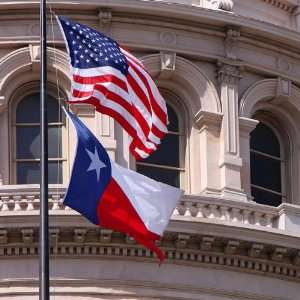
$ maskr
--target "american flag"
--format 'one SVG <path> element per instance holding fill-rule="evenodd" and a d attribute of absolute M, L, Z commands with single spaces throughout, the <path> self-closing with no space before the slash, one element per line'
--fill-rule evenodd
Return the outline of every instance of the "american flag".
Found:
<path fill-rule="evenodd" d="M 166 133 L 168 120 L 166 104 L 157 87 L 143 65 L 139 60 L 124 49 L 120 47 L 116 41 L 88 27 L 60 16 L 58 22 L 61 28 L 69 53 L 71 66 L 72 84 L 72 98 L 70 102 L 77 103 L 82 102 L 94 105 L 97 111 L 108 115 L 117 120 L 132 138 L 130 146 L 130 150 L 136 159 L 147 158 L 157 147 Z"/>

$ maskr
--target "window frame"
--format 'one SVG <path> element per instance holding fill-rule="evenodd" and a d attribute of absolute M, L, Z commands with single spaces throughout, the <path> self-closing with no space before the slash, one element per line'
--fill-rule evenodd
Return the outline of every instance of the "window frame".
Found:
<path fill-rule="evenodd" d="M 17 159 L 16 156 L 17 139 L 16 133 L 16 129 L 18 125 L 16 122 L 16 114 L 18 105 L 22 100 L 28 96 L 33 94 L 40 93 L 39 86 L 39 82 L 34 81 L 25 84 L 17 89 L 10 99 L 9 106 L 9 140 L 10 144 L 9 159 L 9 180 L 10 184 L 18 184 L 17 181 L 17 161 L 31 161 L 29 162 L 39 161 L 39 159 Z M 68 178 L 69 174 L 68 157 L 69 149 L 68 126 L 68 121 L 65 117 L 65 122 L 61 122 L 61 138 L 62 154 L 60 158 L 50 158 L 49 161 L 62 161 L 62 183 L 57 183 L 54 185 L 64 185 Z M 60 88 L 57 92 L 57 86 L 53 84 L 48 82 L 47 85 L 47 94 L 51 96 L 57 100 L 59 94 L 59 100 L 64 101 L 62 100 L 67 99 L 66 95 Z M 26 123 L 26 126 L 30 126 L 31 123 Z M 36 125 L 36 123 L 32 123 L 32 124 Z"/>
<path fill-rule="evenodd" d="M 188 189 L 187 184 L 188 180 L 187 179 L 187 162 L 186 158 L 187 154 L 187 136 L 186 116 L 185 109 L 181 103 L 182 103 L 177 95 L 169 90 L 160 88 L 160 91 L 163 97 L 171 108 L 174 110 L 178 119 L 178 133 L 173 133 L 179 136 L 179 167 L 173 167 L 165 165 L 156 164 L 148 163 L 144 163 L 139 161 L 135 161 L 135 165 L 134 167 L 137 171 L 137 165 L 147 166 L 157 168 L 162 168 L 160 169 L 179 171 L 179 188 L 186 190 Z"/>
<path fill-rule="evenodd" d="M 283 142 L 283 136 L 287 136 L 283 129 L 280 125 L 280 122 L 277 117 L 268 111 L 260 110 L 255 113 L 253 118 L 262 123 L 266 126 L 270 128 L 270 129 L 276 137 L 279 144 L 280 150 L 280 157 L 276 157 L 272 155 L 255 150 L 251 149 L 250 139 L 249 142 L 249 147 L 250 153 L 256 153 L 264 157 L 268 157 L 280 161 L 281 190 L 281 193 L 263 187 L 257 186 L 252 184 L 250 179 L 250 188 L 252 191 L 252 187 L 259 189 L 259 190 L 269 192 L 281 196 L 281 203 L 285 203 L 288 202 L 288 198 L 287 191 L 288 190 L 287 183 L 288 178 L 287 177 L 287 152 L 288 152 L 286 147 L 290 146 Z M 250 161 L 250 173 L 251 171 L 251 159 Z"/>

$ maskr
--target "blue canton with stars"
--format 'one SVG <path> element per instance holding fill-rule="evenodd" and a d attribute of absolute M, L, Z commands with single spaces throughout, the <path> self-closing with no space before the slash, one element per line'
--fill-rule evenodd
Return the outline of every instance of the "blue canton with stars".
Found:
<path fill-rule="evenodd" d="M 98 32 L 93 29 L 76 22 L 73 22 L 61 16 L 58 17 L 65 35 L 66 40 L 68 44 L 70 59 L 71 57 L 71 65 L 76 68 L 85 69 L 109 66 L 119 70 L 121 72 L 126 76 L 128 72 L 128 64 L 126 58 L 115 41 Z"/>

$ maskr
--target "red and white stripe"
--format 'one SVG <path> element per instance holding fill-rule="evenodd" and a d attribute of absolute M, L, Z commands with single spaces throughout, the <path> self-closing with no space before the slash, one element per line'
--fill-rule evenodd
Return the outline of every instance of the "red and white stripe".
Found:
<path fill-rule="evenodd" d="M 89 69 L 72 68 L 72 93 L 73 99 L 69 102 L 81 102 L 93 104 L 98 111 L 108 115 L 115 119 L 119 122 L 132 138 L 130 149 L 131 152 L 137 159 L 146 158 L 157 148 L 167 131 L 167 125 L 168 121 L 166 104 L 157 87 L 151 77 L 145 69 L 142 63 L 136 58 L 125 50 L 121 48 L 121 52 L 126 56 L 129 66 L 127 77 L 116 69 L 108 66 Z"/>

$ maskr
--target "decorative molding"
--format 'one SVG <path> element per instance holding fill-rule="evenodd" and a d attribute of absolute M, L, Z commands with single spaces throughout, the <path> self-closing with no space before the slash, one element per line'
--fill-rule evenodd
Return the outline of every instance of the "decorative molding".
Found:
<path fill-rule="evenodd" d="M 27 47 L 21 48 L 11 52 L 0 59 L 0 111 L 6 108 L 10 99 L 17 89 L 19 87 L 29 82 L 37 80 L 39 75 L 39 46 L 34 45 L 30 45 Z M 47 61 L 49 73 L 48 80 L 56 83 L 56 76 L 59 74 L 61 85 L 67 87 L 70 82 L 69 66 L 69 62 L 67 54 L 60 50 L 49 47 L 47 49 L 48 56 L 47 57 Z"/>
<path fill-rule="evenodd" d="M 176 33 L 175 33 L 171 31 L 164 31 L 160 33 L 159 37 L 161 42 L 168 45 L 168 46 L 171 45 L 175 46 L 177 43 L 177 37 Z"/>
<path fill-rule="evenodd" d="M 32 229 L 21 229 L 22 236 L 22 240 L 24 244 L 29 244 L 33 243 L 34 237 L 34 230 Z"/>
<path fill-rule="evenodd" d="M 275 103 L 279 103 L 283 102 L 288 101 L 292 94 L 292 84 L 291 80 L 284 79 L 282 78 L 278 78 L 277 88 L 276 95 L 271 101 L 275 104 Z"/>
<path fill-rule="evenodd" d="M 112 13 L 111 9 L 107 8 L 103 8 L 101 9 L 100 9 L 98 14 L 100 31 L 105 33 L 105 34 L 110 36 L 111 34 L 111 27 L 112 17 Z"/>
<path fill-rule="evenodd" d="M 222 114 L 209 112 L 202 110 L 200 110 L 195 116 L 194 120 L 194 124 L 197 129 L 199 130 L 203 130 L 204 127 L 210 129 L 220 130 L 223 116 Z"/>
<path fill-rule="evenodd" d="M 278 57 L 276 61 L 276 67 L 277 69 L 286 73 L 286 72 L 290 72 L 292 67 L 290 63 L 287 58 L 279 57 Z"/>
<path fill-rule="evenodd" d="M 259 102 L 268 101 L 272 102 L 277 100 L 275 98 L 279 96 L 279 101 L 287 101 L 291 103 L 295 108 L 295 109 L 300 110 L 300 105 L 299 101 L 300 95 L 300 89 L 293 84 L 290 80 L 282 78 L 274 78 L 272 79 L 266 79 L 255 82 L 252 86 L 249 87 L 243 95 L 240 101 L 239 115 L 242 117 L 251 118 L 255 112 L 255 109 Z"/>
<path fill-rule="evenodd" d="M 240 36 L 240 29 L 237 27 L 228 27 L 226 30 L 226 35 L 224 43 L 225 50 L 225 54 L 228 59 L 232 59 L 234 60 L 237 58 L 234 49 L 234 47 Z"/>
<path fill-rule="evenodd" d="M 180 202 L 174 211 L 173 216 L 181 216 L 187 218 L 187 220 L 207 219 L 225 221 L 229 223 L 237 223 L 256 226 L 269 227 L 276 227 L 279 214 L 288 214 L 288 205 L 284 204 L 277 208 L 265 206 L 254 203 L 247 203 L 227 200 L 223 199 L 200 196 L 183 196 Z M 0 217 L 13 216 L 22 213 L 31 213 L 33 214 L 39 210 L 39 191 L 32 192 L 30 188 L 17 192 L 14 188 L 5 191 L 6 186 L 2 186 L 0 193 Z M 55 214 L 60 214 L 63 212 L 67 215 L 73 215 L 74 211 L 63 205 L 64 189 L 60 189 L 50 188 L 49 193 L 49 210 Z M 109 239 L 110 231 L 103 231 L 99 239 Z M 79 236 L 81 231 L 77 228 L 73 235 Z"/>
<path fill-rule="evenodd" d="M 30 57 L 31 59 L 32 69 L 35 73 L 36 72 L 39 70 L 40 58 L 40 46 L 38 45 L 29 45 Z"/>
<path fill-rule="evenodd" d="M 176 70 L 172 76 L 172 81 L 176 83 L 174 86 L 174 93 L 176 93 L 176 86 L 178 89 L 178 94 L 180 95 L 182 91 L 186 91 L 190 97 L 187 97 L 187 101 L 186 105 L 190 108 L 192 114 L 195 114 L 201 110 L 219 113 L 221 112 L 221 103 L 215 85 L 204 73 L 199 67 L 192 62 L 180 56 L 176 55 Z M 161 55 L 159 54 L 152 54 L 141 58 L 141 59 L 147 70 L 154 78 L 160 74 L 161 70 Z"/>
<path fill-rule="evenodd" d="M 5 229 L 1 229 L 0 232 L 0 244 L 6 244 L 8 241 L 7 234 L 7 230 Z"/>
<path fill-rule="evenodd" d="M 262 0 L 262 1 L 274 6 L 275 6 L 280 9 L 281 9 L 290 13 L 292 13 L 295 8 L 297 5 L 296 1 L 292 0 Z"/>
<path fill-rule="evenodd" d="M 200 1 L 200 5 L 198 6 L 203 6 L 204 8 L 213 9 L 219 9 L 231 12 L 233 8 L 233 4 L 234 4 L 232 0 L 202 0 L 204 1 Z"/>
<path fill-rule="evenodd" d="M 255 129 L 259 122 L 260 121 L 256 121 L 258 120 L 248 118 L 240 117 L 239 120 L 240 135 L 245 137 L 248 138 L 249 138 L 249 134 Z"/>
<path fill-rule="evenodd" d="M 217 65 L 218 69 L 218 82 L 220 86 L 222 83 L 229 84 L 237 84 L 240 79 L 242 78 L 241 73 L 241 66 L 229 63 L 227 63 L 219 61 Z"/>
<path fill-rule="evenodd" d="M 240 238 L 232 239 L 224 237 L 215 237 L 193 233 L 192 235 L 178 232 L 166 232 L 159 246 L 165 251 L 167 258 L 165 264 L 172 263 L 178 263 L 191 266 L 203 266 L 241 272 L 260 274 L 269 277 L 275 277 L 287 280 L 300 282 L 299 251 L 286 247 L 279 247 L 275 245 L 265 244 L 259 244 L 244 240 Z M 54 244 L 50 244 L 50 255 L 56 258 L 72 259 L 78 257 L 82 260 L 87 259 L 98 259 L 104 257 L 114 259 L 139 260 L 157 263 L 154 253 L 149 250 L 142 247 L 126 235 L 116 232 L 112 232 L 109 239 L 99 240 L 98 236 L 102 234 L 102 229 L 96 228 L 80 228 L 79 235 L 89 236 L 88 240 L 84 238 L 76 241 L 70 242 L 70 228 L 62 227 L 60 228 L 51 228 L 52 232 L 61 232 L 60 239 Z M 0 230 L 0 259 L 34 257 L 38 256 L 38 227 L 23 230 L 22 228 L 6 228 Z M 24 239 L 24 234 L 30 238 Z"/>
<path fill-rule="evenodd" d="M 219 3 L 218 8 L 226 11 L 230 11 L 231 12 L 233 8 L 234 2 L 231 0 L 220 0 Z"/>
<path fill-rule="evenodd" d="M 160 52 L 161 64 L 161 70 L 159 75 L 159 79 L 170 79 L 172 76 L 175 70 L 176 60 L 176 53 L 170 52 L 166 52 L 162 51 Z"/>

